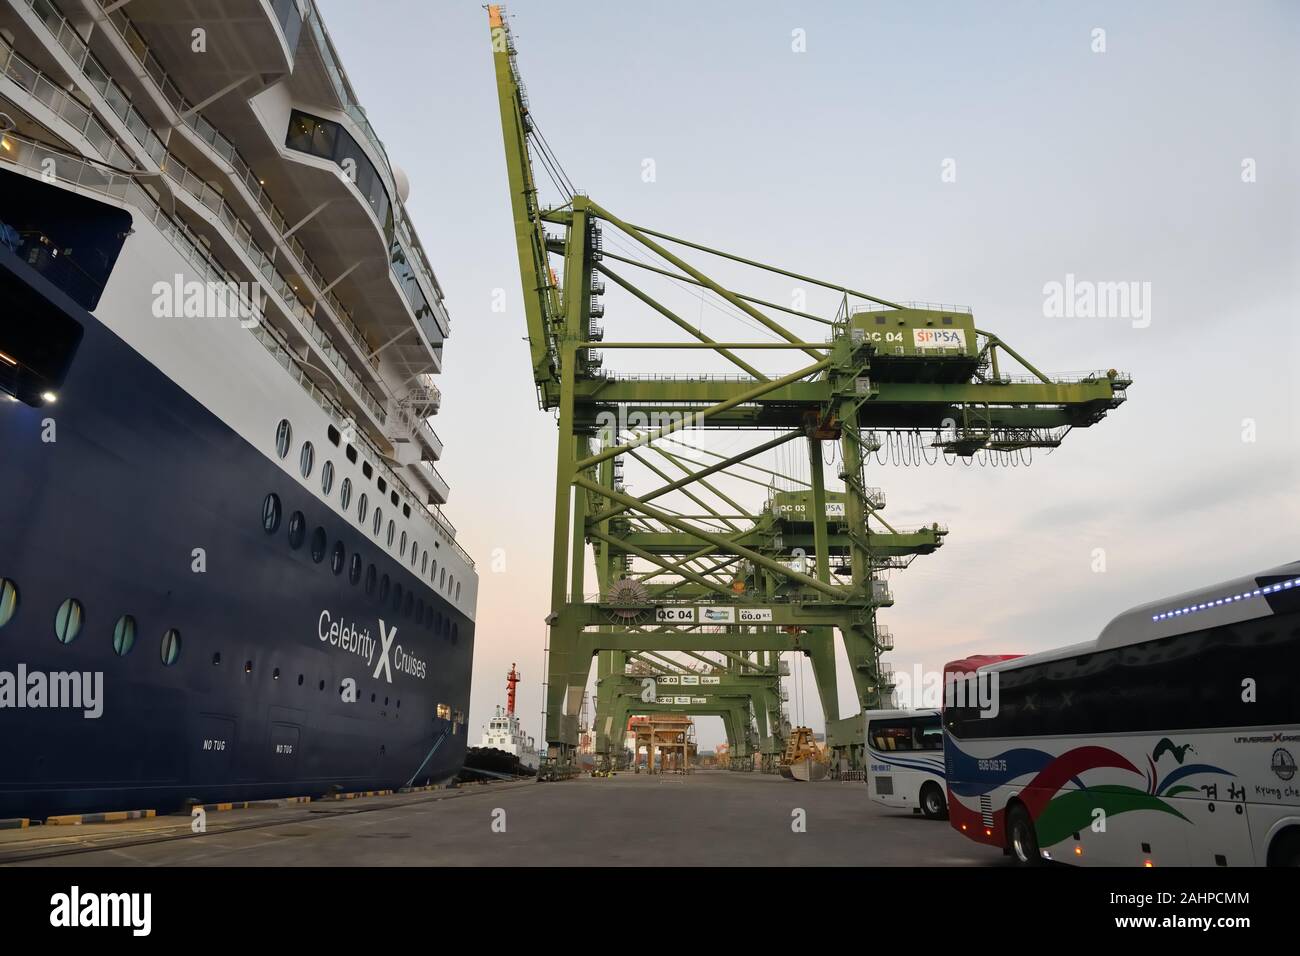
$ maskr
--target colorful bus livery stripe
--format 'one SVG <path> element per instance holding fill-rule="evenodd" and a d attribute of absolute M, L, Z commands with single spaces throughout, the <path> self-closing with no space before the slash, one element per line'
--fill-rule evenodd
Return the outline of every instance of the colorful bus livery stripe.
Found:
<path fill-rule="evenodd" d="M 1040 846 L 1049 847 L 1092 825 L 1099 808 L 1108 816 L 1139 810 L 1153 810 L 1186 819 L 1166 798 L 1197 789 L 1186 785 L 1173 786 L 1176 782 L 1198 773 L 1234 777 L 1229 771 L 1206 764 L 1190 764 L 1178 767 L 1158 781 L 1154 760 L 1148 756 L 1149 773 L 1142 771 L 1124 756 L 1108 748 L 1096 746 L 1076 747 L 1056 757 L 1033 748 L 1015 748 L 991 758 L 976 758 L 961 751 L 949 737 L 944 754 L 949 762 L 949 789 L 954 796 L 980 797 L 1031 772 L 1036 775 L 1019 789 L 1018 795 L 1033 819 Z M 1081 779 L 1088 771 L 1105 768 L 1118 769 L 1143 777 L 1143 788 L 1117 784 L 1087 786 Z M 954 824 L 972 827 L 977 834 L 988 830 L 978 814 L 954 799 L 951 809 Z M 1005 824 L 1005 805 L 995 811 L 993 831 L 1001 831 Z M 1073 783 L 1076 789 L 1062 790 L 1066 783 Z"/>
<path fill-rule="evenodd" d="M 878 765 L 888 765 L 930 773 L 941 779 L 945 779 L 945 769 L 939 757 L 930 758 L 922 757 L 906 751 L 882 751 L 875 748 L 869 747 L 868 752 L 871 761 Z"/>

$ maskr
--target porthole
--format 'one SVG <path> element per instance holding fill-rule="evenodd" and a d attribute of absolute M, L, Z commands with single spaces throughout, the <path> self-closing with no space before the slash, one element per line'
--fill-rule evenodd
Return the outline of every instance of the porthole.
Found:
<path fill-rule="evenodd" d="M 341 435 L 338 429 L 334 425 L 329 425 L 327 428 L 327 436 L 330 442 L 336 446 L 340 446 Z"/>
<path fill-rule="evenodd" d="M 321 678 L 318 685 L 318 690 L 323 692 L 325 685 L 325 681 Z"/>
<path fill-rule="evenodd" d="M 295 511 L 291 516 L 288 523 L 288 538 L 291 548 L 296 550 L 303 544 L 306 534 L 305 518 L 301 511 Z"/>
<path fill-rule="evenodd" d="M 403 589 L 400 582 L 396 582 L 393 587 L 393 599 L 392 606 L 395 614 L 400 613 L 403 601 Z"/>
<path fill-rule="evenodd" d="M 444 587 L 446 583 L 446 571 L 445 566 L 441 572 L 439 579 L 439 587 L 440 589 Z"/>
<path fill-rule="evenodd" d="M 350 504 L 352 491 L 352 487 L 350 479 L 345 477 L 341 484 L 341 507 L 345 512 Z"/>
<path fill-rule="evenodd" d="M 305 675 L 299 673 L 297 684 L 301 687 L 304 683 Z"/>
<path fill-rule="evenodd" d="M 358 502 L 358 519 L 363 525 L 367 518 L 369 505 L 368 500 L 368 496 L 363 492 L 360 496 Z"/>
<path fill-rule="evenodd" d="M 368 462 L 362 462 L 362 468 L 363 474 L 366 479 L 369 479 L 373 477 L 373 466 Z"/>
<path fill-rule="evenodd" d="M 287 419 L 282 419 L 278 425 L 276 435 L 276 450 L 279 458 L 284 459 L 287 455 L 290 449 L 292 441 L 292 427 Z"/>
<path fill-rule="evenodd" d="M 349 582 L 354 586 L 358 584 L 361 578 L 362 566 L 362 560 L 360 554 L 355 552 L 352 556 L 349 568 Z"/>
<path fill-rule="evenodd" d="M 327 460 L 322 464 L 321 481 L 322 493 L 328 497 L 332 489 L 334 478 L 334 467 L 331 461 Z"/>
<path fill-rule="evenodd" d="M 213 653 L 211 664 L 215 666 L 220 665 L 222 658 L 222 654 L 218 651 Z"/>
<path fill-rule="evenodd" d="M 311 545 L 311 554 L 312 560 L 316 563 L 321 563 L 324 559 L 327 549 L 327 537 L 323 527 L 318 527 L 313 531 Z"/>
<path fill-rule="evenodd" d="M 130 615 L 123 615 L 118 620 L 114 628 L 113 645 L 115 653 L 119 656 L 126 656 L 131 650 L 134 644 L 136 631 L 136 620 Z"/>
<path fill-rule="evenodd" d="M 346 562 L 345 548 L 342 542 L 340 541 L 335 544 L 332 555 L 331 562 L 331 570 L 336 576 L 342 573 Z"/>
<path fill-rule="evenodd" d="M 15 582 L 4 577 L 0 582 L 0 627 L 7 625 L 13 618 L 17 612 L 19 601 L 19 593 Z"/>
<path fill-rule="evenodd" d="M 454 586 L 455 578 L 454 580 L 454 574 L 450 576 L 448 581 L 447 592 L 449 594 L 451 593 Z"/>
<path fill-rule="evenodd" d="M 281 501 L 275 493 L 269 493 L 264 500 L 262 515 L 262 519 L 264 530 L 268 535 L 277 532 L 281 519 Z"/>
<path fill-rule="evenodd" d="M 418 565 L 419 551 L 419 547 L 417 542 L 413 541 L 411 543 L 411 565 L 413 570 Z"/>
<path fill-rule="evenodd" d="M 350 462 L 355 464 L 357 462 L 358 458 L 356 447 L 350 444 L 345 448 L 345 455 Z"/>
<path fill-rule="evenodd" d="M 407 540 L 407 533 L 403 531 L 400 538 L 399 545 L 399 556 L 404 557 L 406 552 Z"/>
<path fill-rule="evenodd" d="M 384 477 L 380 476 L 377 480 L 377 486 L 380 492 L 383 493 L 387 491 L 388 487 L 387 483 Z"/>
<path fill-rule="evenodd" d="M 409 519 L 411 515 L 411 509 L 409 504 L 403 504 L 402 508 L 404 517 Z"/>
<path fill-rule="evenodd" d="M 300 472 L 303 478 L 305 479 L 310 477 L 314 466 L 314 448 L 311 442 L 308 441 L 303 443 L 300 453 Z"/>
<path fill-rule="evenodd" d="M 428 570 L 429 558 L 427 550 L 422 556 L 421 567 L 421 575 L 426 574 Z"/>
<path fill-rule="evenodd" d="M 166 666 L 171 666 L 177 661 L 181 648 L 181 633 L 175 628 L 168 630 L 163 637 L 160 650 L 161 662 Z"/>
<path fill-rule="evenodd" d="M 379 535 L 382 525 L 382 508 L 376 507 L 373 514 L 372 531 L 377 536 Z"/>
<path fill-rule="evenodd" d="M 253 669 L 253 664 L 252 660 L 246 660 L 245 667 L 245 674 L 251 674 Z"/>
<path fill-rule="evenodd" d="M 388 575 L 384 574 L 381 578 L 379 592 L 379 600 L 381 604 L 385 602 L 389 596 L 391 585 Z"/>
<path fill-rule="evenodd" d="M 281 673 L 279 668 L 275 668 L 273 672 L 273 680 L 278 681 Z"/>
<path fill-rule="evenodd" d="M 62 603 L 56 613 L 55 626 L 55 634 L 59 641 L 65 644 L 70 644 L 78 635 L 81 629 L 83 621 L 83 609 L 81 603 L 75 599 L 69 598 Z"/>
<path fill-rule="evenodd" d="M 372 596 L 375 590 L 377 577 L 376 567 L 372 564 L 367 567 L 364 591 L 367 596 Z"/>
<path fill-rule="evenodd" d="M 390 498 L 391 504 L 396 508 L 399 504 L 399 498 L 396 491 L 392 491 L 390 494 Z"/>
<path fill-rule="evenodd" d="M 387 543 L 389 547 L 392 547 L 395 539 L 395 523 L 391 518 L 388 523 L 387 534 Z"/>
<path fill-rule="evenodd" d="M 459 601 L 461 593 L 461 585 L 457 583 L 455 594 L 455 600 Z"/>
<path fill-rule="evenodd" d="M 437 576 L 438 570 L 438 565 L 436 559 L 432 563 L 430 574 L 430 580 L 431 582 L 435 581 Z"/>

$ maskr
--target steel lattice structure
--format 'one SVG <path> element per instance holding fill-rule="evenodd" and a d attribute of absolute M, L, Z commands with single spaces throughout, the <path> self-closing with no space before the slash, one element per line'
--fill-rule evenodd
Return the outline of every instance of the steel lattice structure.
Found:
<path fill-rule="evenodd" d="M 545 734 L 552 762 L 568 763 L 577 740 L 578 715 L 593 659 L 598 657 L 597 746 L 608 753 L 629 712 L 651 712 L 643 678 L 684 676 L 683 654 L 724 688 L 652 706 L 724 717 L 734 753 L 745 753 L 755 737 L 764 755 L 779 753 L 781 654 L 796 650 L 809 656 L 833 747 L 855 759 L 861 744 L 861 721 L 839 715 L 834 639 L 843 641 L 860 708 L 880 707 L 892 689 L 879 655 L 893 644 L 875 616 L 893 601 L 881 573 L 940 547 L 946 530 L 937 525 L 905 532 L 883 521 L 883 495 L 864 480 L 867 458 L 922 464 L 960 456 L 1016 465 L 1040 448 L 1055 448 L 1071 429 L 1093 425 L 1125 400 L 1129 377 L 1113 370 L 1065 379 L 1050 379 L 959 307 L 906 305 L 627 222 L 571 187 L 536 126 L 517 66 L 515 49 L 502 7 L 491 6 L 489 17 L 533 376 L 541 408 L 557 417 L 557 442 Z M 634 269 L 713 297 L 763 336 L 749 341 L 716 341 L 627 276 Z M 839 306 L 832 315 L 788 307 L 738 291 L 686 259 L 685 255 L 706 256 L 733 269 L 783 277 L 833 294 Z M 607 341 L 602 323 L 606 282 L 686 336 L 672 341 Z M 655 355 L 670 368 L 673 355 L 703 351 L 730 365 L 732 373 L 619 374 L 606 369 L 602 353 Z M 803 483 L 758 464 L 780 450 L 802 447 Z M 687 428 L 694 438 L 719 433 L 748 446 L 722 454 L 681 439 Z M 723 478 L 766 488 L 761 506 L 745 505 L 722 487 Z M 562 192 L 558 204 L 542 205 L 534 175 L 536 158 Z M 622 480 L 629 461 L 663 483 L 634 495 Z M 606 250 L 606 235 L 640 251 L 639 257 Z M 595 595 L 588 594 L 587 547 L 595 564 Z M 786 328 L 792 320 L 821 331 L 822 339 Z M 781 358 L 797 367 L 778 373 L 760 367 Z M 836 468 L 828 477 L 824 451 L 833 448 Z M 750 715 L 762 715 L 768 724 L 751 733 Z M 668 506 L 684 499 L 692 512 Z"/>

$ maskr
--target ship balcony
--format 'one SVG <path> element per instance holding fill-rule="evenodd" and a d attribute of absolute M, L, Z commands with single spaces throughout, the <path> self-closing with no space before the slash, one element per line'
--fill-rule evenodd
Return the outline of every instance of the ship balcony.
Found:
<path fill-rule="evenodd" d="M 130 0 L 129 5 L 116 0 L 71 0 L 70 7 L 80 5 L 99 22 L 106 20 L 132 49 L 150 51 L 152 59 L 174 64 L 186 63 L 186 87 L 201 100 L 218 93 L 236 81 L 254 75 L 267 76 L 290 73 L 294 69 L 296 53 L 305 25 L 295 0 L 232 0 L 203 4 L 201 16 L 180 11 L 175 0 Z M 204 56 L 194 56 L 195 26 L 203 28 Z"/>
<path fill-rule="evenodd" d="M 450 487 L 431 462 L 420 460 L 411 465 L 409 469 L 428 492 L 428 503 L 439 505 L 447 503 L 450 493 Z"/>

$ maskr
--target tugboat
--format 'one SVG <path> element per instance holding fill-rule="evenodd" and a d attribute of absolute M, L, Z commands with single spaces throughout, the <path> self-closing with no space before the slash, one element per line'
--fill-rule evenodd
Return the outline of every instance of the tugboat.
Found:
<path fill-rule="evenodd" d="M 466 761 L 466 772 L 485 771 L 490 775 L 532 776 L 537 773 L 539 762 L 535 739 L 525 734 L 516 711 L 516 692 L 520 677 L 513 663 L 507 678 L 507 705 L 504 711 L 499 705 L 486 726 L 479 746 L 469 750 Z"/>

